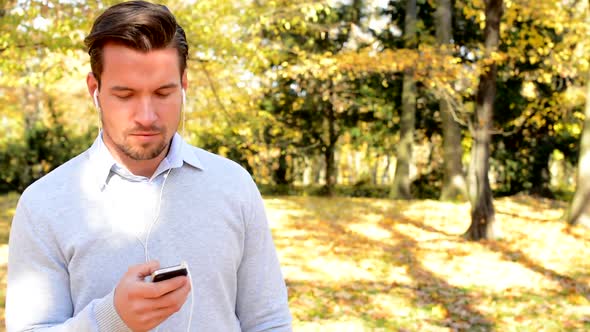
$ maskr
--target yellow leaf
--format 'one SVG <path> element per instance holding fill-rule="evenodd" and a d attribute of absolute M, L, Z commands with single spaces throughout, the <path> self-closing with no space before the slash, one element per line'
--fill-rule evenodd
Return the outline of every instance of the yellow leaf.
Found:
<path fill-rule="evenodd" d="M 587 305 L 589 301 L 583 296 L 577 293 L 573 293 L 575 294 L 570 294 L 567 298 L 568 302 L 572 303 L 570 304 L 581 305 Z"/>
<path fill-rule="evenodd" d="M 534 55 L 529 57 L 529 62 L 532 64 L 534 64 L 538 62 L 538 57 Z"/>
<path fill-rule="evenodd" d="M 441 304 L 436 304 L 431 310 L 432 315 L 437 319 L 442 319 L 447 318 L 449 314 L 447 309 Z"/>

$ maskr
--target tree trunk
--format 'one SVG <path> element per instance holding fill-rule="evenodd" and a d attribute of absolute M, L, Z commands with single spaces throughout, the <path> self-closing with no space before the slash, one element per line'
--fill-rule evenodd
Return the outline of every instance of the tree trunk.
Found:
<path fill-rule="evenodd" d="M 462 160 L 461 131 L 458 123 L 454 120 L 450 103 L 446 99 L 442 98 L 439 102 L 442 121 L 443 139 L 443 160 L 444 164 L 443 175 L 443 182 L 440 199 L 443 200 L 462 200 L 467 198 L 466 183 L 463 171 Z M 447 48 L 451 41 L 452 35 L 452 7 L 451 0 L 439 0 L 436 14 L 437 18 L 436 31 L 437 39 L 438 43 L 441 47 L 442 52 L 447 53 Z"/>
<path fill-rule="evenodd" d="M 347 182 L 348 184 L 352 184 L 356 181 L 357 173 L 356 163 L 356 159 L 354 155 L 354 151 L 352 150 L 347 150 L 348 167 Z"/>
<path fill-rule="evenodd" d="M 335 153 L 336 144 L 338 137 L 335 126 L 335 121 L 336 121 L 332 102 L 330 103 L 327 110 L 328 140 L 327 145 L 326 143 L 324 152 L 325 162 L 325 170 L 326 174 L 325 185 L 325 194 L 329 196 L 333 196 L 333 188 L 336 182 L 336 176 Z"/>
<path fill-rule="evenodd" d="M 582 225 L 590 228 L 590 214 L 587 207 L 588 200 L 590 197 L 590 80 L 588 80 L 586 89 L 587 93 L 586 98 L 585 116 L 583 130 L 580 139 L 580 146 L 578 163 L 576 184 L 577 188 L 567 214 L 567 222 L 571 225 Z"/>
<path fill-rule="evenodd" d="M 411 199 L 412 197 L 410 190 L 410 165 L 412 161 L 412 149 L 414 141 L 416 103 L 416 87 L 413 75 L 413 70 L 410 68 L 404 71 L 402 97 L 402 111 L 400 127 L 400 142 L 397 151 L 397 162 L 394 177 L 393 185 L 389 196 L 394 199 Z M 416 0 L 407 0 L 406 6 L 405 27 L 405 43 L 407 48 L 415 48 L 416 44 L 416 15 L 417 11 Z"/>
<path fill-rule="evenodd" d="M 320 184 L 322 179 L 322 169 L 325 169 L 324 163 L 324 159 L 320 156 L 314 156 L 312 160 L 312 184 Z"/>
<path fill-rule="evenodd" d="M 378 153 L 374 158 L 370 158 L 371 162 L 370 171 L 371 175 L 370 176 L 370 184 L 375 185 L 379 184 L 378 183 L 378 175 L 380 159 Z"/>
<path fill-rule="evenodd" d="M 385 156 L 386 159 L 386 163 L 383 169 L 383 175 L 381 180 L 381 184 L 387 184 L 389 181 L 390 166 L 391 160 L 389 153 L 388 152 Z"/>
<path fill-rule="evenodd" d="M 551 179 L 550 178 L 549 162 L 555 146 L 554 141 L 548 133 L 548 124 L 546 124 L 539 133 L 538 138 L 535 138 L 535 149 L 533 152 L 533 159 L 531 167 L 530 166 L 532 187 L 530 189 L 530 194 L 553 199 L 555 197 L 552 192 L 550 186 Z"/>
<path fill-rule="evenodd" d="M 273 179 L 276 185 L 285 185 L 290 184 L 291 181 L 287 178 L 288 172 L 287 154 L 283 151 L 282 150 L 279 154 L 278 163 L 278 167 L 274 170 L 273 175 Z"/>
<path fill-rule="evenodd" d="M 471 224 L 464 237 L 475 240 L 495 238 L 499 236 L 497 228 L 491 190 L 488 176 L 490 148 L 490 132 L 493 116 L 493 108 L 496 91 L 496 64 L 493 62 L 482 71 L 477 94 L 477 104 L 473 132 L 474 141 L 471 152 L 470 179 L 469 187 L 471 203 Z M 502 0 L 485 0 L 486 25 L 484 30 L 486 53 L 488 57 L 497 49 L 499 42 L 499 29 L 503 8 Z"/>

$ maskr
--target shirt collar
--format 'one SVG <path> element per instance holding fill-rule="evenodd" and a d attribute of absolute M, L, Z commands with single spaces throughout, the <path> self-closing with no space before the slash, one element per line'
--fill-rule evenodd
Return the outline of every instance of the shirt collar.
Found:
<path fill-rule="evenodd" d="M 94 167 L 98 182 L 102 188 L 105 186 L 112 171 L 131 181 L 139 181 L 147 179 L 142 176 L 138 176 L 133 174 L 122 165 L 116 162 L 114 158 L 106 146 L 102 138 L 102 130 L 88 151 L 90 160 Z M 190 165 L 201 170 L 205 169 L 191 146 L 183 140 L 179 133 L 174 133 L 168 154 L 162 161 L 152 176 L 150 180 L 172 168 L 181 168 L 185 162 Z"/>

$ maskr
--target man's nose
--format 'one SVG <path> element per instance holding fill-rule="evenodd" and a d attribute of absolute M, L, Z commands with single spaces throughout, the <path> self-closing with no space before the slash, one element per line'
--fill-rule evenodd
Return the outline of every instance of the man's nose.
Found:
<path fill-rule="evenodd" d="M 153 102 L 150 97 L 141 98 L 135 117 L 135 121 L 141 125 L 145 127 L 151 126 L 157 119 L 156 109 Z"/>

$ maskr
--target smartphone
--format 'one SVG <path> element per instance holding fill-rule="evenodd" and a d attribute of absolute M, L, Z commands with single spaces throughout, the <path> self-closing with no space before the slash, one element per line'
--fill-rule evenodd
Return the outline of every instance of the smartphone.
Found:
<path fill-rule="evenodd" d="M 155 271 L 151 274 L 151 278 L 152 282 L 158 282 L 169 279 L 179 276 L 187 276 L 188 272 L 186 263 L 182 262 L 181 264 L 173 266 L 162 268 Z"/>

